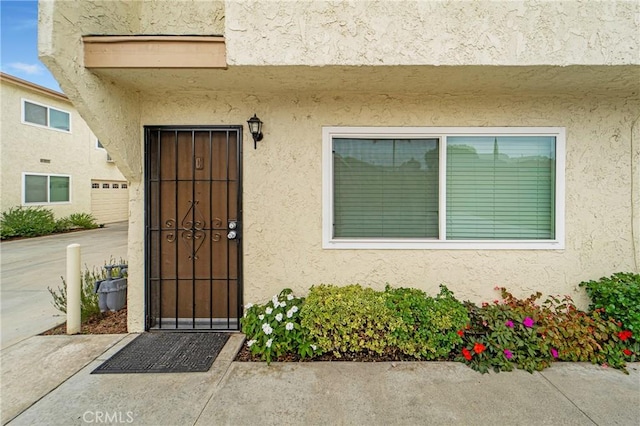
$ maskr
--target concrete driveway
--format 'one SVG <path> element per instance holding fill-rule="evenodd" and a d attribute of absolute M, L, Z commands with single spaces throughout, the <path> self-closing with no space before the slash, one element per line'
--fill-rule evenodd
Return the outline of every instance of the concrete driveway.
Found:
<path fill-rule="evenodd" d="M 111 258 L 118 259 L 127 257 L 128 221 L 108 225 L 104 228 L 0 243 L 0 308 L 1 330 L 0 348 L 3 349 L 48 329 L 65 321 L 66 317 L 52 306 L 52 298 L 46 287 L 56 288 L 62 285 L 61 276 L 66 275 L 66 246 L 76 243 L 81 245 L 81 264 L 90 268 L 101 267 Z"/>

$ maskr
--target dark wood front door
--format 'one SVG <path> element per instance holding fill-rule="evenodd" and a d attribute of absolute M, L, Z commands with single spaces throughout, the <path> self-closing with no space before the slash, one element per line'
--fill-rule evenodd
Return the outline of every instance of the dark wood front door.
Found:
<path fill-rule="evenodd" d="M 241 312 L 241 127 L 145 127 L 146 183 L 146 256 L 147 328 L 169 330 L 238 330 Z"/>

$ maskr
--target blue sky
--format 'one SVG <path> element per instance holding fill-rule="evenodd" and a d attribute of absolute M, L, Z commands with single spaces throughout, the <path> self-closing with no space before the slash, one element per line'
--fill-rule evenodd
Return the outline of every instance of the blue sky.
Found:
<path fill-rule="evenodd" d="M 0 0 L 0 65 L 2 72 L 60 92 L 59 85 L 43 63 L 38 58 L 37 41 L 38 1 L 16 0 Z"/>

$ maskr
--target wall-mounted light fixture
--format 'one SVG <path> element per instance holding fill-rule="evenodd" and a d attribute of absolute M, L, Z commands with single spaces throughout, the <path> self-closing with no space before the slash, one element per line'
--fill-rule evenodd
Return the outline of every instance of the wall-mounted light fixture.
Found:
<path fill-rule="evenodd" d="M 263 122 L 254 114 L 247 122 L 254 141 L 254 149 L 258 148 L 257 147 L 257 142 L 263 140 L 262 128 Z"/>

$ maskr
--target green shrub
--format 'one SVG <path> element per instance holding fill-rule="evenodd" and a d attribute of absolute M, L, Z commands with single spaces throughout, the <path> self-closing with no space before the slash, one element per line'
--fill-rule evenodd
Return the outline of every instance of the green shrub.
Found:
<path fill-rule="evenodd" d="M 40 207 L 14 207 L 3 213 L 0 219 L 0 238 L 4 239 L 12 237 L 32 237 L 51 234 L 55 231 L 56 224 L 52 210 Z"/>
<path fill-rule="evenodd" d="M 96 281 L 107 279 L 105 268 L 95 268 L 92 270 L 85 268 L 81 275 L 81 321 L 84 322 L 91 317 L 100 313 L 98 298 L 98 294 L 95 293 L 95 285 Z M 61 276 L 62 285 L 55 290 L 47 286 L 47 288 L 53 299 L 52 303 L 55 308 L 61 312 L 66 314 L 67 310 L 67 287 L 65 278 Z M 122 259 L 117 264 L 112 257 L 109 262 L 104 264 L 108 265 L 127 264 Z M 112 276 L 118 276 L 119 270 L 116 266 L 112 271 Z"/>
<path fill-rule="evenodd" d="M 386 298 L 383 292 L 377 292 L 370 288 L 363 288 L 359 285 L 351 285 L 343 287 L 339 287 L 328 285 L 312 286 L 301 312 L 301 325 L 309 331 L 310 338 L 317 346 L 319 352 L 332 352 L 337 357 L 349 353 L 364 353 L 368 352 L 380 354 L 396 346 L 397 339 L 394 334 L 397 328 L 403 327 L 402 321 L 386 303 Z"/>
<path fill-rule="evenodd" d="M 74 213 L 69 216 L 69 220 L 74 227 L 85 229 L 94 229 L 99 227 L 94 216 L 89 213 Z"/>
<path fill-rule="evenodd" d="M 393 334 L 397 340 L 397 346 L 401 352 L 419 359 L 433 360 L 447 358 L 457 344 L 462 342 L 459 332 L 468 324 L 469 320 L 467 311 L 463 304 L 454 297 L 452 292 L 448 290 L 445 286 L 441 285 L 439 294 L 434 298 L 427 296 L 425 292 L 417 289 L 405 288 L 392 289 L 390 285 L 386 287 L 386 302 L 388 307 L 394 311 L 395 315 L 402 319 L 404 326 L 396 328 Z"/>
<path fill-rule="evenodd" d="M 63 232 L 67 231 L 71 229 L 73 225 L 69 217 L 64 217 L 56 220 L 55 227 L 55 232 Z"/>
<path fill-rule="evenodd" d="M 303 298 L 295 297 L 290 289 L 284 289 L 269 302 L 262 305 L 249 304 L 245 306 L 245 312 L 241 322 L 243 332 L 247 337 L 247 343 L 252 354 L 258 355 L 269 364 L 272 359 L 288 353 L 298 353 L 302 358 L 312 355 L 314 347 L 309 340 L 307 331 L 300 326 L 300 313 L 304 302 Z"/>
<path fill-rule="evenodd" d="M 612 318 L 622 323 L 622 327 L 629 330 L 635 335 L 640 335 L 640 274 L 628 273 L 616 273 L 609 277 L 605 277 L 601 278 L 597 281 L 580 282 L 580 287 L 584 287 L 591 300 L 589 310 L 602 310 L 602 315 L 607 318 Z"/>

